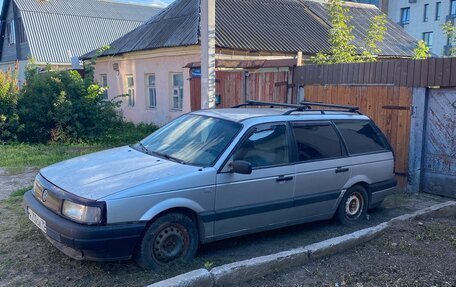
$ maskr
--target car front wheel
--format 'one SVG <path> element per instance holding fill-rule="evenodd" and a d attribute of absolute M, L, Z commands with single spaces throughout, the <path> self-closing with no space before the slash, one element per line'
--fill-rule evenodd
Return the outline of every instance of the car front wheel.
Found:
<path fill-rule="evenodd" d="M 348 189 L 344 195 L 339 205 L 336 216 L 339 221 L 343 224 L 351 224 L 361 219 L 364 219 L 366 215 L 368 205 L 367 198 L 367 193 L 364 187 L 357 185 Z"/>
<path fill-rule="evenodd" d="M 156 269 L 172 262 L 181 261 L 189 261 L 195 256 L 198 246 L 198 234 L 196 226 L 192 219 L 180 213 L 169 213 L 160 217 L 150 224 L 146 230 L 143 237 L 139 243 L 134 256 L 137 265 L 145 269 Z"/>

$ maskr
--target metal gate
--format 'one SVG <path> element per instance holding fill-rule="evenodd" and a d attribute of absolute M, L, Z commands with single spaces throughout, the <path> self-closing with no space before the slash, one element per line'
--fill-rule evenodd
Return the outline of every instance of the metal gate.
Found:
<path fill-rule="evenodd" d="M 427 108 L 427 116 L 424 153 L 422 185 L 423 191 L 435 194 L 456 197 L 456 89 L 429 89 Z"/>

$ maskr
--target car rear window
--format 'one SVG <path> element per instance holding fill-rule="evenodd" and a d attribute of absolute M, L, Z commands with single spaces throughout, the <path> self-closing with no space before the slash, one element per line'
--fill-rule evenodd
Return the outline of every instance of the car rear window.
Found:
<path fill-rule="evenodd" d="M 335 123 L 343 137 L 347 146 L 348 150 L 350 154 L 361 154 L 385 151 L 385 150 L 389 150 L 386 140 L 381 133 L 377 132 L 374 128 L 369 121 L 336 121 Z"/>
<path fill-rule="evenodd" d="M 293 126 L 293 131 L 297 147 L 298 157 L 298 161 L 307 161 L 341 157 L 342 153 L 340 139 L 332 125 L 328 124 L 305 124 L 295 123 Z"/>

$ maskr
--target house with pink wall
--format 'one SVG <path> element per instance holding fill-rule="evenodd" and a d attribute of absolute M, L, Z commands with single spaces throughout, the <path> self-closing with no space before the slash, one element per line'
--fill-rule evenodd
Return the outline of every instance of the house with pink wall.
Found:
<path fill-rule="evenodd" d="M 123 94 L 121 109 L 125 119 L 136 123 L 143 122 L 163 125 L 183 114 L 191 111 L 190 79 L 196 75 L 188 67 L 188 63 L 200 63 L 200 0 L 177 0 L 140 26 L 110 44 L 110 48 L 105 51 L 96 59 L 95 74 L 99 83 L 108 88 L 107 93 L 109 100 Z M 328 36 L 331 25 L 326 4 L 307 0 L 216 0 L 216 58 L 217 62 L 226 61 L 283 60 L 295 59 L 301 51 L 305 60 L 319 52 L 329 52 Z M 382 51 L 380 58 L 409 58 L 417 42 L 395 23 L 388 21 L 384 42 L 379 45 Z M 372 17 L 383 13 L 373 5 L 354 3 L 347 3 L 355 36 L 354 44 L 361 47 Z M 95 51 L 82 56 L 84 60 L 95 56 Z M 226 68 L 216 67 L 219 71 Z"/>

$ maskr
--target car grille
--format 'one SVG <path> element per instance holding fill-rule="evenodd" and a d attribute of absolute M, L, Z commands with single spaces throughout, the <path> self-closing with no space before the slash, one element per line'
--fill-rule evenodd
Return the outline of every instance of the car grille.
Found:
<path fill-rule="evenodd" d="M 33 188 L 34 192 L 33 193 L 35 198 L 39 201 L 45 206 L 51 210 L 57 213 L 61 212 L 62 205 L 63 203 L 63 199 L 60 195 L 60 189 L 52 184 L 46 180 L 40 175 L 38 175 L 35 180 L 34 186 Z"/>

